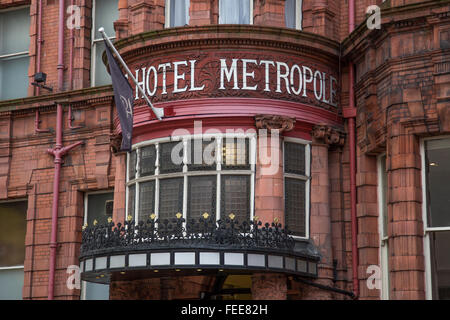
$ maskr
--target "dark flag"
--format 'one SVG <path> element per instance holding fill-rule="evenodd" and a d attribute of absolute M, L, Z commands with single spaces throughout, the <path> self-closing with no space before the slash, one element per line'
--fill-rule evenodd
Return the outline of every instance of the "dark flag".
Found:
<path fill-rule="evenodd" d="M 127 79 L 122 72 L 111 52 L 107 42 L 104 39 L 112 82 L 114 93 L 114 98 L 119 118 L 122 131 L 122 140 L 121 151 L 131 152 L 133 121 L 133 104 L 134 100 L 133 91 Z"/>

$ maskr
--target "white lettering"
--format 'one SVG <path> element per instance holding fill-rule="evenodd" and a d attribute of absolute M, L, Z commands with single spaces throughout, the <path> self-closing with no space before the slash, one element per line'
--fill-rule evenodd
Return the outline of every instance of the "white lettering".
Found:
<path fill-rule="evenodd" d="M 185 80 L 185 73 L 179 74 L 178 73 L 178 67 L 179 65 L 183 65 L 188 66 L 187 61 L 180 61 L 176 62 L 173 62 L 174 70 L 174 88 L 173 93 L 177 93 L 186 91 L 187 89 L 187 85 L 183 88 L 178 89 L 178 81 L 181 80 Z"/>
<path fill-rule="evenodd" d="M 253 70 L 250 74 L 250 72 L 247 72 L 247 63 L 252 63 L 256 65 L 257 63 L 257 61 L 256 60 L 246 59 L 242 59 L 243 65 L 243 84 L 242 89 L 245 90 L 257 90 L 257 85 L 251 86 L 247 86 L 247 77 L 251 77 L 253 80 L 255 75 Z"/>
<path fill-rule="evenodd" d="M 270 82 L 269 75 L 269 64 L 273 66 L 275 66 L 275 63 L 272 61 L 265 60 L 261 60 L 260 63 L 260 65 L 263 64 L 265 65 L 265 87 L 264 91 L 269 92 L 271 91 L 269 87 Z"/>
<path fill-rule="evenodd" d="M 292 92 L 297 95 L 298 95 L 301 93 L 302 87 L 302 72 L 300 68 L 297 64 L 294 64 L 292 68 L 291 67 L 290 79 Z M 299 86 L 297 90 L 295 90 L 294 83 L 294 74 L 295 70 L 298 70 L 299 78 L 298 76 L 299 82 Z"/>
<path fill-rule="evenodd" d="M 164 63 L 166 64 L 161 64 L 158 66 L 158 70 L 163 69 L 163 90 L 161 94 L 167 94 L 166 87 L 166 72 L 167 68 L 171 68 L 171 63 Z"/>
<path fill-rule="evenodd" d="M 286 90 L 290 95 L 289 82 L 288 78 L 289 74 L 289 68 L 287 64 L 282 62 L 277 62 L 277 88 L 276 92 L 281 93 L 281 78 L 283 78 L 285 80 Z M 285 68 L 285 73 L 283 74 L 281 74 L 281 66 Z"/>
<path fill-rule="evenodd" d="M 204 89 L 205 85 L 204 85 L 200 87 L 195 87 L 195 66 L 196 60 L 190 60 L 191 68 L 191 84 L 190 91 L 200 91 Z"/>
<path fill-rule="evenodd" d="M 221 63 L 220 77 L 220 81 L 221 85 L 220 85 L 219 89 L 223 90 L 225 89 L 224 84 L 224 74 L 226 77 L 228 82 L 232 81 L 230 80 L 233 75 L 234 83 L 233 89 L 239 89 L 238 85 L 237 76 L 237 63 L 238 59 L 234 59 L 232 60 L 232 64 L 230 68 L 230 70 L 228 70 L 226 63 L 226 59 L 220 59 Z"/>

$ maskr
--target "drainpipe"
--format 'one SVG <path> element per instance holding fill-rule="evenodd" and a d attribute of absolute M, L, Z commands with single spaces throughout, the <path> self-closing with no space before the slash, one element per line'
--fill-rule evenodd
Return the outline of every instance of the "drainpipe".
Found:
<path fill-rule="evenodd" d="M 57 105 L 56 143 L 54 149 L 48 149 L 46 152 L 54 156 L 54 162 L 55 166 L 53 188 L 52 217 L 52 222 L 50 246 L 49 277 L 48 288 L 48 300 L 54 300 L 54 284 L 56 264 L 57 235 L 57 231 L 59 196 L 59 188 L 61 165 L 63 156 L 72 149 L 84 143 L 81 141 L 63 148 L 62 140 L 63 120 L 63 107 L 59 102 Z M 60 0 L 59 3 L 58 44 L 58 63 L 57 67 L 58 71 L 58 91 L 63 92 L 64 77 L 64 9 L 64 0 Z"/>
<path fill-rule="evenodd" d="M 351 60 L 349 63 L 349 107 L 344 109 L 344 118 L 348 118 L 349 142 L 350 179 L 351 214 L 351 227 L 352 259 L 352 271 L 353 289 L 356 300 L 359 296 L 358 265 L 357 228 L 357 213 L 356 204 L 357 200 L 356 193 L 356 142 L 355 129 L 356 111 L 354 93 L 354 65 Z M 348 12 L 349 20 L 349 34 L 353 33 L 355 26 L 355 4 L 354 0 L 349 0 L 349 8 Z"/>
<path fill-rule="evenodd" d="M 74 41 L 74 31 L 72 27 L 70 30 L 70 37 L 69 56 L 69 90 L 72 90 L 73 84 L 72 86 L 73 78 L 73 61 Z M 74 0 L 71 0 L 70 4 L 72 8 L 74 4 Z M 41 1 L 43 0 L 39 0 Z"/>
<path fill-rule="evenodd" d="M 37 45 L 37 49 L 36 56 L 37 54 L 36 69 L 36 73 L 39 73 L 41 70 L 41 57 L 42 37 L 42 0 L 39 0 L 38 9 L 38 34 Z M 36 95 L 40 95 L 40 88 L 35 86 L 36 90 Z"/>

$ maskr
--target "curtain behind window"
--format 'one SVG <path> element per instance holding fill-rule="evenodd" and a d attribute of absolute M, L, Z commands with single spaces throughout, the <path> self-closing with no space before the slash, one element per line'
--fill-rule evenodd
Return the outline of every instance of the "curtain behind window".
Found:
<path fill-rule="evenodd" d="M 285 15 L 286 27 L 289 28 L 296 28 L 296 0 L 285 0 Z"/>
<path fill-rule="evenodd" d="M 174 27 L 187 25 L 189 22 L 189 9 L 190 1 L 188 0 L 171 0 L 170 7 L 170 27 Z"/>
<path fill-rule="evenodd" d="M 250 24 L 250 2 L 252 1 L 246 0 L 219 0 L 219 24 Z"/>

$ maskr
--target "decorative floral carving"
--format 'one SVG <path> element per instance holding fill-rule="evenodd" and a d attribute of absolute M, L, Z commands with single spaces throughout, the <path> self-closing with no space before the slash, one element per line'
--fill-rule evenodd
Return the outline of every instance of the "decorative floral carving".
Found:
<path fill-rule="evenodd" d="M 323 142 L 331 146 L 331 145 L 338 146 L 343 146 L 345 143 L 345 133 L 340 130 L 336 128 L 334 128 L 328 125 L 324 125 L 320 124 L 313 127 L 312 134 L 313 137 L 319 140 L 323 140 Z"/>
<path fill-rule="evenodd" d="M 292 130 L 296 121 L 296 119 L 292 117 L 288 117 L 275 115 L 256 115 L 255 118 L 255 124 L 257 129 L 268 129 L 269 133 L 273 130 L 279 130 L 279 133 L 285 132 Z"/>

